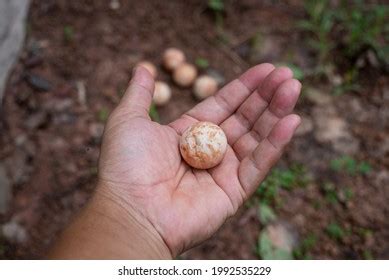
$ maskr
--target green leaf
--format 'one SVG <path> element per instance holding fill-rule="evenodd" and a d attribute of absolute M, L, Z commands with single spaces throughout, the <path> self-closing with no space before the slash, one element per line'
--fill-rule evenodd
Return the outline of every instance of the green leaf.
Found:
<path fill-rule="evenodd" d="M 268 235 L 265 231 L 263 231 L 260 233 L 259 242 L 259 253 L 262 259 L 271 259 L 272 255 L 272 243 Z"/>
<path fill-rule="evenodd" d="M 302 241 L 302 245 L 304 249 L 305 250 L 309 250 L 313 248 L 316 245 L 317 241 L 317 236 L 315 234 L 311 233 Z"/>
<path fill-rule="evenodd" d="M 345 232 L 342 227 L 338 224 L 334 222 L 332 222 L 326 227 L 326 231 L 330 238 L 337 240 L 341 240 L 344 237 L 345 233 Z"/>
<path fill-rule="evenodd" d="M 294 64 L 289 64 L 287 65 L 292 71 L 295 79 L 300 80 L 300 81 L 303 80 L 305 75 L 304 76 L 304 71 L 298 66 Z"/>
<path fill-rule="evenodd" d="M 273 258 L 275 260 L 293 260 L 293 255 L 289 252 L 285 250 L 281 249 L 275 249 L 273 255 L 274 253 Z"/>
<path fill-rule="evenodd" d="M 156 107 L 154 103 L 152 103 L 150 107 L 149 114 L 151 119 L 156 122 L 159 122 L 160 120 L 159 114 Z"/>
<path fill-rule="evenodd" d="M 358 167 L 359 172 L 363 173 L 361 174 L 366 174 L 370 173 L 372 169 L 371 165 L 367 162 L 364 162 L 364 161 L 360 163 Z"/>
<path fill-rule="evenodd" d="M 342 165 L 342 160 L 340 159 L 334 159 L 332 160 L 331 160 L 330 164 L 330 168 L 335 171 L 340 171 L 342 169 L 343 163 Z"/>
<path fill-rule="evenodd" d="M 316 25 L 311 22 L 312 21 L 306 20 L 302 20 L 298 22 L 297 21 L 296 27 L 303 30 L 307 31 L 311 31 L 312 32 L 316 30 Z"/>
<path fill-rule="evenodd" d="M 353 190 L 351 188 L 347 188 L 343 190 L 344 196 L 346 200 L 347 201 L 351 200 L 354 195 Z"/>
<path fill-rule="evenodd" d="M 208 7 L 213 10 L 219 12 L 224 11 L 224 1 L 222 0 L 209 0 L 208 3 Z"/>
<path fill-rule="evenodd" d="M 73 40 L 74 36 L 74 31 L 72 27 L 73 26 L 66 25 L 68 26 L 64 26 L 63 31 L 63 33 L 65 41 L 69 42 Z"/>
<path fill-rule="evenodd" d="M 106 108 L 101 108 L 98 113 L 98 118 L 100 122 L 106 122 L 109 116 L 109 110 Z"/>
<path fill-rule="evenodd" d="M 261 223 L 264 225 L 268 224 L 270 222 L 274 221 L 277 217 L 273 210 L 268 204 L 264 203 L 260 203 L 258 209 L 259 218 Z"/>
<path fill-rule="evenodd" d="M 197 58 L 195 61 L 195 63 L 199 68 L 204 69 L 208 68 L 209 67 L 209 63 L 207 59 L 203 58 Z"/>
<path fill-rule="evenodd" d="M 294 78 L 299 80 L 303 80 L 304 78 L 304 73 L 302 69 L 298 66 L 292 63 L 285 63 L 287 64 L 279 63 L 274 64 L 279 67 L 280 66 L 285 66 L 291 69 L 293 73 Z"/>

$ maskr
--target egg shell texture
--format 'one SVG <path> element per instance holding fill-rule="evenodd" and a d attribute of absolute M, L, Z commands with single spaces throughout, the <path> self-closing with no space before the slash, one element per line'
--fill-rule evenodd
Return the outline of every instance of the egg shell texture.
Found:
<path fill-rule="evenodd" d="M 191 166 L 198 169 L 206 169 L 214 167 L 222 161 L 227 148 L 227 139 L 222 129 L 213 123 L 207 122 L 199 122 L 188 128 L 182 135 L 180 142 L 180 148 L 181 154 L 186 162 Z"/>

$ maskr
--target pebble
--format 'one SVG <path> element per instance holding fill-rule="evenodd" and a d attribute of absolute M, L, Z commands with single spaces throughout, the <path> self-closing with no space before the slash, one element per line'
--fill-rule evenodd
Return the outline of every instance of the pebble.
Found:
<path fill-rule="evenodd" d="M 333 107 L 328 107 L 322 108 L 318 107 L 313 110 L 313 118 L 316 129 L 314 131 L 314 136 L 316 140 L 320 143 L 327 144 L 331 144 L 335 151 L 344 154 L 356 154 L 359 150 L 360 144 L 358 139 L 352 135 L 350 131 L 346 121 L 338 115 Z"/>
<path fill-rule="evenodd" d="M 327 93 L 323 92 L 323 91 L 316 88 L 310 87 L 309 87 L 305 89 L 304 94 L 305 92 L 304 97 L 316 105 L 321 105 L 319 106 L 326 105 L 332 103 L 332 97 Z"/>
<path fill-rule="evenodd" d="M 46 79 L 38 75 L 30 73 L 27 73 L 25 77 L 26 80 L 29 85 L 36 90 L 46 92 L 51 91 L 52 87 L 52 84 Z"/>
<path fill-rule="evenodd" d="M 10 221 L 2 226 L 1 231 L 2 229 L 2 235 L 8 240 L 12 242 L 19 243 L 24 243 L 28 240 L 28 235 L 26 229 L 18 223 L 14 221 Z"/>
<path fill-rule="evenodd" d="M 264 230 L 267 234 L 274 247 L 277 249 L 281 249 L 289 253 L 292 253 L 294 248 L 296 248 L 298 244 L 298 234 L 296 230 L 288 223 L 283 221 L 279 221 L 268 225 Z"/>
<path fill-rule="evenodd" d="M 111 0 L 109 4 L 109 7 L 113 10 L 118 10 L 121 6 L 120 2 L 118 1 L 120 0 Z"/>
<path fill-rule="evenodd" d="M 48 117 L 46 113 L 41 111 L 39 112 L 35 113 L 28 116 L 27 120 L 25 121 L 25 125 L 28 129 L 33 130 L 40 128 L 46 124 L 48 120 Z"/>

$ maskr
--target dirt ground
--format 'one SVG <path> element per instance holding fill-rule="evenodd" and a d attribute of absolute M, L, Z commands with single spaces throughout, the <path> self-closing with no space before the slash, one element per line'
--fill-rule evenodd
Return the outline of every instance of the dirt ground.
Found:
<path fill-rule="evenodd" d="M 183 49 L 191 62 L 200 57 L 209 61 L 211 67 L 228 82 L 251 65 L 263 62 L 280 63 L 290 59 L 304 69 L 311 67 L 314 62 L 310 53 L 303 46 L 303 36 L 294 29 L 294 22 L 304 16 L 300 1 L 255 1 L 250 0 L 230 1 L 226 7 L 223 38 L 218 34 L 212 13 L 206 9 L 206 1 L 122 1 L 119 9 L 114 10 L 109 7 L 109 1 L 91 1 L 42 0 L 32 2 L 27 28 L 28 32 L 23 54 L 8 82 L 1 112 L 0 137 L 0 161 L 6 166 L 13 185 L 13 197 L 10 210 L 6 215 L 0 216 L 0 224 L 15 223 L 20 225 L 14 239 L 0 236 L 0 258 L 11 259 L 44 258 L 46 252 L 61 230 L 85 203 L 95 186 L 100 139 L 107 113 L 115 107 L 129 80 L 132 68 L 140 59 L 147 59 L 160 66 L 162 50 L 172 46 Z M 280 191 L 282 204 L 276 207 L 278 219 L 287 222 L 301 239 L 313 234 L 318 238 L 308 253 L 315 259 L 336 259 L 389 258 L 389 105 L 389 79 L 379 71 L 368 71 L 361 82 L 363 90 L 359 93 L 348 92 L 334 98 L 328 91 L 329 85 L 323 82 L 313 85 L 319 95 L 312 95 L 304 83 L 303 95 L 296 109 L 304 117 L 304 125 L 279 164 L 281 168 L 296 163 L 303 164 L 312 178 L 306 187 Z M 257 259 L 257 240 L 263 226 L 258 219 L 257 208 L 246 206 L 225 224 L 214 237 L 180 257 L 186 259 Z M 173 86 L 173 99 L 167 106 L 158 109 L 161 123 L 168 123 L 196 103 L 189 90 Z M 372 169 L 370 173 L 350 175 L 345 172 L 336 172 L 330 168 L 330 161 L 346 154 L 352 155 L 355 160 L 368 162 Z M 328 202 L 322 185 L 330 181 L 337 192 L 347 187 L 352 190 L 352 198 L 335 203 Z M 339 239 L 332 238 L 326 231 L 327 225 L 335 221 L 347 232 Z M 259 50 L 250 49 L 246 42 L 256 34 L 261 34 L 263 40 Z M 158 79 L 171 82 L 169 75 L 160 68 Z M 85 85 L 86 99 L 81 93 Z"/>

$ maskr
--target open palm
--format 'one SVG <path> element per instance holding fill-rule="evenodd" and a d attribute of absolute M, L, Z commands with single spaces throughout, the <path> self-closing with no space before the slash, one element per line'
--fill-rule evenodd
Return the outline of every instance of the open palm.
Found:
<path fill-rule="evenodd" d="M 255 190 L 271 168 L 276 163 L 300 122 L 300 118 L 296 115 L 291 114 L 299 95 L 301 87 L 300 83 L 292 78 L 292 73 L 288 68 L 282 67 L 276 69 L 270 64 L 261 64 L 252 68 L 220 90 L 215 96 L 210 97 L 168 125 L 161 125 L 150 120 L 148 112 L 152 99 L 154 80 L 144 68 L 138 67 L 127 91 L 121 102 L 111 115 L 105 129 L 99 167 L 99 179 L 101 188 L 113 194 L 121 204 L 138 212 L 146 221 L 152 225 L 164 241 L 174 256 L 211 236 L 242 204 Z M 181 134 L 188 126 L 199 121 L 208 121 L 218 124 L 225 132 L 229 145 L 225 156 L 220 165 L 208 170 L 199 170 L 191 168 L 181 159 L 178 142 Z"/>

